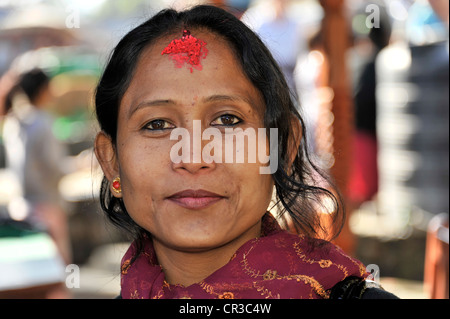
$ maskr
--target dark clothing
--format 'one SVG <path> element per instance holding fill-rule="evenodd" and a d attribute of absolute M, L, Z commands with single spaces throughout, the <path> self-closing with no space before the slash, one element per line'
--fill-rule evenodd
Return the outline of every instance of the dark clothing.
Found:
<path fill-rule="evenodd" d="M 372 60 L 365 65 L 363 69 L 356 88 L 354 100 L 355 104 L 355 123 L 357 131 L 363 131 L 371 134 L 376 135 L 376 119 L 377 115 L 376 94 L 376 79 L 375 60 Z"/>
<path fill-rule="evenodd" d="M 386 291 L 378 284 L 374 282 L 366 280 L 361 280 L 361 278 L 353 277 L 349 277 L 337 284 L 333 287 L 330 295 L 330 299 L 400 299 L 393 294 Z"/>

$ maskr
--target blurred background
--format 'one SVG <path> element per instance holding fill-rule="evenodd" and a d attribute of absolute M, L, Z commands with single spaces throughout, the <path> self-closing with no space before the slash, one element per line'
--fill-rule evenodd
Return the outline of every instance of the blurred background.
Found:
<path fill-rule="evenodd" d="M 193 4 L 208 3 L 224 7 L 250 26 L 266 43 L 283 70 L 309 130 L 309 143 L 317 162 L 331 173 L 343 193 L 347 208 L 347 223 L 335 243 L 365 263 L 385 288 L 403 298 L 448 298 L 449 184 L 449 1 L 445 0 L 221 0 L 214 1 L 129 0 L 0 0 L 0 298 L 114 298 L 120 291 L 119 263 L 131 240 L 105 221 L 98 203 L 98 192 L 102 174 L 92 150 L 94 137 L 97 131 L 92 100 L 96 84 L 112 48 L 130 30 L 166 6 L 180 9 Z"/>

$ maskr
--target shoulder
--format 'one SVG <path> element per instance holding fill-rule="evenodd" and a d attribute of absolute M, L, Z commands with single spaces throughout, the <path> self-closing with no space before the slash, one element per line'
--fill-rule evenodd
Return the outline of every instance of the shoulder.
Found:
<path fill-rule="evenodd" d="M 285 231 L 279 231 L 263 237 L 252 243 L 244 249 L 243 254 L 246 264 L 250 265 L 255 264 L 262 268 L 273 267 L 280 276 L 295 276 L 319 283 L 322 288 L 327 291 L 335 285 L 346 278 L 352 276 L 362 279 L 367 276 L 366 267 L 359 261 L 347 255 L 340 248 L 333 244 L 325 241 L 292 234 Z"/>
<path fill-rule="evenodd" d="M 355 258 L 348 255 L 339 247 L 330 242 L 320 239 L 303 236 L 300 236 L 285 232 L 281 236 L 290 244 L 294 252 L 302 262 L 311 265 L 317 264 L 321 269 L 337 269 L 344 274 L 343 278 L 353 275 L 362 278 L 366 276 L 366 269 L 365 265 Z"/>

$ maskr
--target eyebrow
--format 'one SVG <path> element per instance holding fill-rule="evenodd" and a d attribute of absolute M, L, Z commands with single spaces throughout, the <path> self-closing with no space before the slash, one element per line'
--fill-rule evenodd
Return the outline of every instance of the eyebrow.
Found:
<path fill-rule="evenodd" d="M 137 105 L 131 107 L 128 113 L 128 118 L 132 118 L 131 117 L 134 113 L 140 109 L 148 107 L 164 105 L 174 105 L 178 104 L 174 101 L 169 99 L 159 99 L 157 100 L 146 100 L 137 104 Z"/>
<path fill-rule="evenodd" d="M 214 95 L 207 97 L 201 101 L 208 103 L 208 102 L 211 103 L 224 101 L 239 102 L 244 103 L 251 107 L 253 111 L 261 116 L 264 116 L 264 108 L 258 103 L 249 97 L 242 95 L 237 94 L 233 95 L 223 95 L 217 94 L 219 95 Z"/>
<path fill-rule="evenodd" d="M 208 103 L 215 102 L 225 101 L 240 102 L 244 102 L 250 105 L 251 106 L 253 106 L 253 104 L 251 100 L 245 97 L 238 95 L 214 95 L 207 97 L 201 101 L 206 102 L 210 102 Z"/>
<path fill-rule="evenodd" d="M 249 99 L 240 95 L 227 95 L 215 94 L 217 95 L 212 95 L 202 99 L 201 101 L 204 103 L 209 103 L 225 101 L 238 102 L 243 102 L 247 104 L 256 109 L 255 104 Z M 155 106 L 170 105 L 180 105 L 177 101 L 169 99 L 159 99 L 155 100 L 146 100 L 139 103 L 135 106 L 131 107 L 128 115 L 129 119 L 136 111 L 143 108 Z"/>

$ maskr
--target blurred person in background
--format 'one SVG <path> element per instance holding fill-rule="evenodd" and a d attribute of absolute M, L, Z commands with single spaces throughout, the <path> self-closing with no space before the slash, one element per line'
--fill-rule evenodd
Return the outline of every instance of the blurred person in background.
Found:
<path fill-rule="evenodd" d="M 379 52 L 389 44 L 391 33 L 391 25 L 387 11 L 382 2 L 372 1 L 371 3 L 376 4 L 380 10 L 380 14 L 379 25 L 370 28 L 367 35 L 361 35 L 364 31 L 358 30 L 354 30 L 354 45 L 353 49 L 362 61 L 361 69 L 356 71 L 356 80 L 353 93 L 355 113 L 354 116 L 354 122 L 355 128 L 353 140 L 353 159 L 348 191 L 351 204 L 355 208 L 359 207 L 363 202 L 370 200 L 375 196 L 378 190 L 378 163 L 377 159 L 378 155 L 376 122 L 377 120 L 377 106 L 376 91 L 377 87 L 376 60 Z M 367 4 L 362 8 L 365 9 Z M 364 22 L 365 29 L 367 27 Z"/>
<path fill-rule="evenodd" d="M 280 66 L 285 76 L 292 94 L 296 95 L 297 90 L 294 72 L 299 55 L 306 50 L 306 40 L 298 21 L 290 17 L 288 13 L 290 2 L 289 0 L 271 0 L 259 7 L 254 8 L 242 16 L 242 21 L 247 24 L 258 34 L 269 49 Z M 254 12 L 259 10 L 265 12 Z"/>
<path fill-rule="evenodd" d="M 22 187 L 22 194 L 29 207 L 26 219 L 32 224 L 45 229 L 54 240 L 64 261 L 69 264 L 71 260 L 71 252 L 66 213 L 64 209 L 64 203 L 58 191 L 58 184 L 61 177 L 71 171 L 71 165 L 65 161 L 66 151 L 64 147 L 54 136 L 52 130 L 53 119 L 45 109 L 53 97 L 49 88 L 50 77 L 42 70 L 34 69 L 18 76 L 17 82 L 8 93 L 4 104 L 6 113 L 3 126 L 3 135 L 6 157 L 6 167 L 16 176 Z"/>
<path fill-rule="evenodd" d="M 213 5 L 217 6 L 228 11 L 238 18 L 241 18 L 249 6 L 251 1 L 252 0 L 211 0 L 208 2 L 212 5 Z"/>
<path fill-rule="evenodd" d="M 13 87 L 17 80 L 14 72 L 9 71 L 11 72 L 7 72 L 0 77 L 0 169 L 4 168 L 6 164 L 5 163 L 6 159 L 5 158 L 5 152 L 3 138 L 2 133 L 3 135 L 3 119 L 7 112 L 6 107 L 6 97 Z"/>

